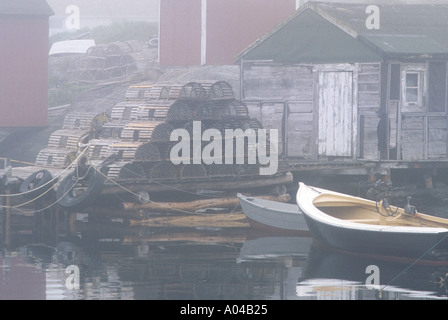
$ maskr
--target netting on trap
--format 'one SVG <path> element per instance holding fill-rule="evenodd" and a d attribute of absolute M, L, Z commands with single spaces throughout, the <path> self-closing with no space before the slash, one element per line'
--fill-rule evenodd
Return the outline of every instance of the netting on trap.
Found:
<path fill-rule="evenodd" d="M 196 82 L 189 82 L 182 87 L 179 97 L 179 99 L 186 100 L 202 100 L 207 99 L 208 95 L 207 91 L 206 90 L 200 83 Z"/>
<path fill-rule="evenodd" d="M 200 164 L 187 164 L 182 167 L 180 174 L 182 179 L 183 178 L 202 178 L 207 177 L 207 171 L 204 165 Z"/>
<path fill-rule="evenodd" d="M 193 120 L 193 111 L 188 102 L 184 101 L 177 100 L 176 102 L 171 105 L 168 111 L 167 116 L 167 121 L 189 121 Z"/>
<path fill-rule="evenodd" d="M 151 142 L 140 145 L 137 150 L 134 157 L 135 161 L 159 161 L 163 160 L 163 158 L 158 146 L 155 144 Z"/>
<path fill-rule="evenodd" d="M 158 181 L 165 180 L 173 180 L 178 179 L 179 175 L 179 171 L 180 167 L 173 164 L 172 162 L 168 161 L 163 161 L 157 163 L 149 169 L 149 172 L 146 172 L 147 177 L 151 180 L 160 180 Z"/>
<path fill-rule="evenodd" d="M 121 180 L 145 180 L 146 178 L 145 176 L 145 172 L 142 166 L 136 163 L 126 163 L 120 170 L 118 175 L 118 179 Z"/>
<path fill-rule="evenodd" d="M 170 137 L 171 133 L 174 129 L 174 127 L 170 124 L 165 122 L 160 124 L 155 127 L 152 133 L 151 140 L 151 142 L 165 142 L 170 141 Z"/>
<path fill-rule="evenodd" d="M 214 164 L 216 163 L 208 165 L 208 168 L 209 176 L 214 177 L 223 177 L 234 176 L 235 172 L 235 165 L 233 164 Z"/>

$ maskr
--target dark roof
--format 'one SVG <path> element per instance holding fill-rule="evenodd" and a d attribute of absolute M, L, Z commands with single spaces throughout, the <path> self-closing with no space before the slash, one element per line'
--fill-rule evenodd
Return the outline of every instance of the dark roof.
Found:
<path fill-rule="evenodd" d="M 53 10 L 51 8 L 45 0 L 0 0 L 0 15 L 41 15 L 50 16 L 54 14 Z"/>
<path fill-rule="evenodd" d="M 238 56 L 237 61 L 241 58 L 252 60 L 272 60 L 285 63 L 298 62 L 312 62 L 316 63 L 329 61 L 336 62 L 345 61 L 349 62 L 353 61 L 374 60 L 378 61 L 378 57 L 387 56 L 419 56 L 448 57 L 448 5 L 442 4 L 421 4 L 417 5 L 401 4 L 377 4 L 380 14 L 380 29 L 369 30 L 366 26 L 366 20 L 369 15 L 365 12 L 368 4 L 308 2 L 297 10 L 293 15 L 268 34 L 254 43 Z M 327 44 L 333 42 L 333 47 Z"/>

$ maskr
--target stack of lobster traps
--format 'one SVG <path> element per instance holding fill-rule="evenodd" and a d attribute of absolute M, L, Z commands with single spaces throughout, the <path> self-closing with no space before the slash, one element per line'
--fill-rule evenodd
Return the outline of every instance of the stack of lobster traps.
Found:
<path fill-rule="evenodd" d="M 194 141 L 193 127 L 195 122 L 200 122 L 201 127 L 200 134 L 207 129 L 217 129 L 224 138 L 227 129 L 252 129 L 256 132 L 263 127 L 259 121 L 250 117 L 246 105 L 235 99 L 234 93 L 231 86 L 226 81 L 202 81 L 183 84 L 163 83 L 154 84 L 150 87 L 140 86 L 129 87 L 125 102 L 117 104 L 112 112 L 112 121 L 104 125 L 102 139 L 108 138 L 119 137 L 118 141 L 110 145 L 111 152 L 118 156 L 118 161 L 109 166 L 108 176 L 118 181 L 189 181 L 197 179 L 207 179 L 220 177 L 227 178 L 238 176 L 259 176 L 259 163 L 248 163 L 247 156 L 250 146 L 246 146 L 246 154 L 242 162 L 237 160 L 227 165 L 223 157 L 222 163 L 204 164 L 203 158 L 200 163 L 191 159 L 190 163 L 174 164 L 170 156 L 171 149 L 179 141 L 172 141 L 171 136 L 172 132 L 177 129 L 184 129 L 191 138 L 191 150 L 199 145 L 203 149 L 210 141 Z"/>
<path fill-rule="evenodd" d="M 88 143 L 92 136 L 101 129 L 104 123 L 108 121 L 108 116 L 104 114 L 90 113 L 71 113 L 66 116 L 62 128 L 54 132 L 50 135 L 47 147 L 41 150 L 36 157 L 35 165 L 41 167 L 64 168 L 71 164 L 75 159 L 79 149 L 79 145 Z"/>
<path fill-rule="evenodd" d="M 106 81 L 131 74 L 137 70 L 136 62 L 132 56 L 132 54 L 135 50 L 129 42 L 114 42 L 107 44 L 99 44 L 88 49 L 87 54 L 80 59 L 75 72 L 74 72 L 76 80 L 83 83 L 93 83 L 101 81 Z"/>
<path fill-rule="evenodd" d="M 226 157 L 224 142 L 227 131 L 240 132 L 251 129 L 256 133 L 263 127 L 259 121 L 250 117 L 247 106 L 236 99 L 231 86 L 226 81 L 201 81 L 181 84 L 173 83 L 140 84 L 129 87 L 124 101 L 116 104 L 109 114 L 73 113 L 66 116 L 63 127 L 52 134 L 47 148 L 41 150 L 36 160 L 36 166 L 64 168 L 72 163 L 82 151 L 88 164 L 100 169 L 102 174 L 110 180 L 128 185 L 145 184 L 159 184 L 200 183 L 206 181 L 220 185 L 216 181 L 233 181 L 237 178 L 246 180 L 260 176 L 261 165 L 257 159 L 253 163 L 248 157 L 261 141 L 251 144 L 244 139 L 244 155 L 238 154 L 233 144 L 232 158 Z M 172 132 L 181 128 L 181 132 L 188 134 L 191 154 L 179 164 L 171 158 L 172 148 L 180 141 L 172 138 Z M 202 157 L 203 151 L 212 140 L 219 139 L 225 153 L 212 155 L 214 159 L 211 163 Z M 207 141 L 202 135 L 207 128 L 221 134 Z M 279 170 L 288 171 L 288 165 L 280 159 Z M 277 152 L 270 147 L 269 136 L 265 142 L 269 153 Z M 198 151 L 201 156 L 198 160 L 193 153 Z M 198 124 L 201 131 L 197 134 Z"/>

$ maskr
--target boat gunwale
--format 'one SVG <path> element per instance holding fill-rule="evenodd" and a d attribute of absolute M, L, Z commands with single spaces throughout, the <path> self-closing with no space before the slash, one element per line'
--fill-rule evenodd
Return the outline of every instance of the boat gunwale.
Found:
<path fill-rule="evenodd" d="M 237 196 L 239 199 L 247 203 L 249 203 L 261 209 L 274 211 L 291 214 L 295 215 L 299 214 L 300 216 L 302 213 L 298 206 L 294 205 L 290 205 L 298 208 L 297 209 L 296 211 L 283 210 L 279 210 L 274 207 L 270 207 L 261 205 L 257 200 L 261 200 L 261 201 L 270 203 L 274 204 L 278 204 L 278 202 L 269 200 L 261 199 L 255 197 L 249 196 L 245 196 L 239 193 Z M 289 204 L 287 203 L 281 203 L 284 204 Z M 254 201 L 250 200 L 253 199 Z"/>
<path fill-rule="evenodd" d="M 448 228 L 438 227 L 401 226 L 376 225 L 350 221 L 334 217 L 320 210 L 314 206 L 314 201 L 318 195 L 325 194 L 335 195 L 341 197 L 352 198 L 360 201 L 364 203 L 373 203 L 373 201 L 357 197 L 347 195 L 323 189 L 308 186 L 301 182 L 300 181 L 298 191 L 296 197 L 297 204 L 304 214 L 321 223 L 327 224 L 335 227 L 353 230 L 368 231 L 381 232 L 409 234 L 423 233 L 434 234 L 448 234 Z"/>

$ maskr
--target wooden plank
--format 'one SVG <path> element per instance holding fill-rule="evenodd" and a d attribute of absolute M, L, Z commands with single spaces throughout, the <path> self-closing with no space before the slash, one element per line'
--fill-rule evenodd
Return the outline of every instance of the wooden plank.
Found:
<path fill-rule="evenodd" d="M 361 63 L 360 66 L 360 73 L 372 73 L 377 72 L 377 74 L 380 70 L 380 63 Z"/>
<path fill-rule="evenodd" d="M 268 65 L 244 65 L 242 73 L 244 88 L 244 100 L 251 99 L 257 100 L 274 99 L 303 100 L 307 100 L 312 101 L 313 77 L 312 70 L 308 67 L 296 65 L 294 66 L 289 65 L 287 66 L 274 64 Z"/>
<path fill-rule="evenodd" d="M 378 101 L 380 100 L 380 96 L 379 92 L 368 92 L 360 91 L 358 94 L 358 100 L 361 101 Z"/>
<path fill-rule="evenodd" d="M 122 242 L 134 244 L 137 242 L 142 242 L 147 241 L 156 244 L 159 242 L 193 242 L 213 245 L 217 243 L 230 243 L 234 244 L 239 243 L 244 243 L 248 237 L 245 234 L 240 232 L 236 234 L 222 234 L 222 235 L 214 233 L 213 235 L 204 233 L 199 231 L 193 232 L 174 232 L 171 230 L 167 230 L 167 232 L 144 235 L 132 235 L 128 234 L 124 235 Z M 131 226 L 137 226 L 142 225 L 139 221 L 131 221 Z M 250 228 L 249 223 L 240 226 L 244 228 Z M 225 224 L 217 227 L 217 228 L 226 227 Z M 169 225 L 172 227 L 176 227 L 176 225 Z M 158 227 L 155 224 L 154 227 Z"/>
<path fill-rule="evenodd" d="M 403 131 L 407 129 L 419 129 L 423 130 L 424 128 L 424 116 L 402 116 L 402 129 Z"/>
<path fill-rule="evenodd" d="M 423 130 L 419 129 L 411 130 L 412 129 L 402 130 L 402 143 L 409 142 L 421 142 L 423 143 L 425 139 L 425 135 Z"/>
<path fill-rule="evenodd" d="M 296 101 L 292 102 L 288 101 L 287 104 L 289 113 L 312 113 L 313 109 L 313 105 L 312 101 Z"/>
<path fill-rule="evenodd" d="M 281 133 L 283 125 L 283 118 L 284 114 L 283 112 L 284 108 L 284 103 L 263 103 L 261 109 L 261 121 L 264 129 L 275 129 L 279 131 L 277 145 L 278 143 L 278 151 L 281 155 L 283 151 L 283 140 L 284 138 Z"/>
<path fill-rule="evenodd" d="M 255 188 L 273 186 L 280 184 L 287 184 L 293 182 L 293 175 L 288 171 L 287 173 L 266 177 L 261 176 L 245 177 L 234 177 L 230 180 L 227 178 L 218 178 L 210 180 L 191 181 L 164 183 L 122 183 L 122 186 L 126 188 L 126 192 L 122 187 L 117 186 L 111 182 L 107 182 L 101 194 L 113 194 L 120 193 L 145 191 L 152 192 L 180 191 L 184 190 L 188 192 L 199 190 L 246 190 L 249 188 Z"/>
<path fill-rule="evenodd" d="M 423 160 L 424 158 L 424 147 L 425 147 L 423 142 L 411 142 L 413 143 L 406 142 L 402 142 L 402 156 L 403 160 L 412 161 L 419 160 Z"/>
<path fill-rule="evenodd" d="M 182 216 L 160 217 L 152 217 L 151 219 L 139 220 L 135 220 L 131 222 L 131 226 L 160 227 L 192 227 L 196 228 L 200 227 L 219 228 L 249 228 L 250 226 L 244 214 L 240 213 L 227 213 L 223 214 L 212 214 L 194 215 Z"/>
<path fill-rule="evenodd" d="M 358 90 L 364 92 L 369 92 L 379 94 L 380 90 L 380 84 L 378 83 L 359 83 L 358 86 Z"/>
<path fill-rule="evenodd" d="M 198 200 L 186 202 L 157 202 L 141 203 L 127 202 L 123 203 L 124 210 L 153 210 L 157 212 L 162 212 L 169 211 L 167 212 L 184 211 L 193 211 L 206 208 L 235 208 L 239 207 L 239 199 L 236 197 L 227 197 L 225 198 L 217 198 Z M 291 199 L 289 195 L 285 194 L 286 195 L 277 196 L 261 195 L 256 197 L 268 200 L 280 202 L 287 202 Z"/>
<path fill-rule="evenodd" d="M 430 142 L 428 145 L 428 158 L 433 158 L 431 159 L 437 158 L 441 158 L 445 159 L 447 154 L 447 143 L 445 142 Z"/>
<path fill-rule="evenodd" d="M 446 129 L 447 127 L 447 120 L 445 116 L 441 116 L 437 117 L 428 117 L 428 127 L 431 129 Z"/>
<path fill-rule="evenodd" d="M 379 83 L 380 81 L 380 77 L 379 73 L 373 73 L 371 74 L 359 74 L 359 83 Z"/>
<path fill-rule="evenodd" d="M 303 113 L 299 114 L 298 113 L 294 114 L 290 114 L 288 117 L 288 134 L 291 132 L 302 132 L 304 131 L 309 133 L 313 128 L 314 119 L 314 115 L 310 113 Z"/>

